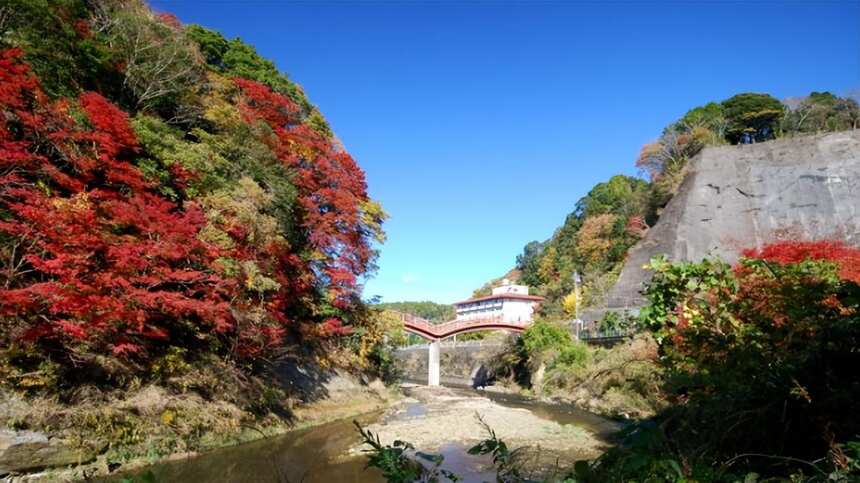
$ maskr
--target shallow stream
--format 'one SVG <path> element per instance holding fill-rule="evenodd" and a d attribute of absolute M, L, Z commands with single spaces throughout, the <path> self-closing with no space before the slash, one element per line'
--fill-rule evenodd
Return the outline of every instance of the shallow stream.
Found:
<path fill-rule="evenodd" d="M 356 451 L 360 438 L 351 420 L 341 420 L 245 444 L 215 450 L 194 458 L 161 463 L 138 472 L 138 477 L 150 471 L 158 483 L 212 482 L 239 483 L 247 482 L 274 483 L 298 482 L 315 483 L 349 482 L 354 483 L 376 483 L 384 481 L 380 473 L 373 469 L 365 469 L 365 456 Z M 615 423 L 568 405 L 544 403 L 513 395 L 473 390 L 468 388 L 449 388 L 459 396 L 491 399 L 493 403 L 510 408 L 526 409 L 539 418 L 564 425 L 576 426 L 587 430 L 601 440 L 608 442 L 618 427 Z M 466 482 L 494 481 L 494 474 L 489 470 L 489 458 L 468 455 L 464 443 L 452 441 L 440 445 L 437 452 L 445 456 L 444 468 L 464 476 Z M 421 402 L 407 402 L 400 410 L 395 412 L 367 414 L 356 419 L 363 425 L 395 423 L 405 418 L 413 420 L 425 417 L 429 408 Z M 403 434 L 402 439 L 409 440 L 409 435 Z M 123 481 L 120 476 L 111 481 Z"/>

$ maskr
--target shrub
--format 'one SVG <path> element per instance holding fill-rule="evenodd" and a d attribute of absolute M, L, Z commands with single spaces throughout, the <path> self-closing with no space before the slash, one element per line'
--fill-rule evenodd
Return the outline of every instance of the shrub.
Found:
<path fill-rule="evenodd" d="M 844 467 L 844 444 L 860 432 L 860 423 L 855 416 L 860 410 L 860 377 L 855 369 L 860 363 L 856 348 L 860 342 L 860 288 L 855 277 L 859 250 L 834 242 L 783 242 L 744 252 L 747 256 L 734 267 L 716 261 L 670 264 L 661 258 L 651 261 L 655 274 L 646 292 L 649 304 L 642 312 L 642 320 L 660 342 L 661 360 L 667 372 L 667 394 L 676 405 L 665 422 L 669 438 L 695 450 L 682 450 L 686 458 L 725 461 L 739 454 L 771 455 L 791 468 L 790 459 L 815 460 L 827 456 L 834 469 Z M 744 458 L 738 465 L 762 462 Z"/>
<path fill-rule="evenodd" d="M 565 368 L 584 367 L 589 359 L 589 353 L 586 346 L 580 343 L 573 343 L 560 348 L 558 353 L 552 363 L 552 367 L 567 367 Z"/>
<path fill-rule="evenodd" d="M 549 350 L 558 350 L 572 345 L 572 338 L 569 330 L 561 324 L 550 322 L 543 320 L 538 320 L 526 329 L 522 335 L 522 341 L 526 354 L 530 357 L 536 357 Z"/>

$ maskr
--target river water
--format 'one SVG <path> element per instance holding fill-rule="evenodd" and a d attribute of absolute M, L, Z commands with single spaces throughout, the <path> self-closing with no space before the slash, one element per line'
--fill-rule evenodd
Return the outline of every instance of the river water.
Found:
<path fill-rule="evenodd" d="M 215 450 L 194 458 L 162 463 L 136 473 L 138 477 L 151 472 L 143 481 L 151 480 L 152 475 L 158 483 L 212 482 L 241 483 L 247 482 L 272 483 L 300 482 L 313 483 L 376 483 L 385 481 L 377 470 L 365 468 L 366 458 L 353 450 L 361 440 L 351 420 L 341 420 L 245 444 Z M 567 405 L 547 404 L 512 395 L 472 390 L 467 388 L 454 388 L 460 395 L 487 397 L 500 406 L 527 409 L 540 418 L 563 424 L 583 427 L 601 439 L 608 441 L 619 427 L 608 420 Z M 488 470 L 489 458 L 467 455 L 465 446 L 455 441 L 441 445 L 438 452 L 445 456 L 444 468 L 464 476 L 466 482 L 494 481 L 494 474 Z M 364 415 L 356 419 L 363 425 L 388 422 L 391 418 L 420 418 L 427 412 L 423 404 L 412 402 L 396 414 L 385 416 L 382 412 Z M 111 481 L 123 481 L 120 476 Z"/>

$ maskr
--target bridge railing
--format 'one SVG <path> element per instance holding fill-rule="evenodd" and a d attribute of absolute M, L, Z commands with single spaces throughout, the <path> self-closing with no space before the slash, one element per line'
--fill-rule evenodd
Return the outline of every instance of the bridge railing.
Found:
<path fill-rule="evenodd" d="M 424 335 L 438 338 L 447 337 L 452 334 L 464 332 L 470 329 L 493 328 L 490 326 L 503 326 L 523 330 L 529 325 L 530 321 L 506 321 L 500 316 L 486 317 L 461 320 L 453 320 L 437 324 L 411 314 L 401 313 L 400 317 L 406 329 L 414 332 L 418 332 Z"/>
<path fill-rule="evenodd" d="M 615 339 L 625 338 L 635 334 L 636 330 L 631 328 L 627 328 L 623 329 L 600 330 L 596 329 L 584 329 L 579 332 L 579 339 L 582 340 Z"/>

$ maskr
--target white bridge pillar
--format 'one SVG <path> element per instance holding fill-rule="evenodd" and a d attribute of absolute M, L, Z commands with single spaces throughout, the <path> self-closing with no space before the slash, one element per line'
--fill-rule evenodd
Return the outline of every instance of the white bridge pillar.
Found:
<path fill-rule="evenodd" d="M 434 340 L 429 343 L 428 366 L 428 386 L 440 386 L 440 340 Z"/>

